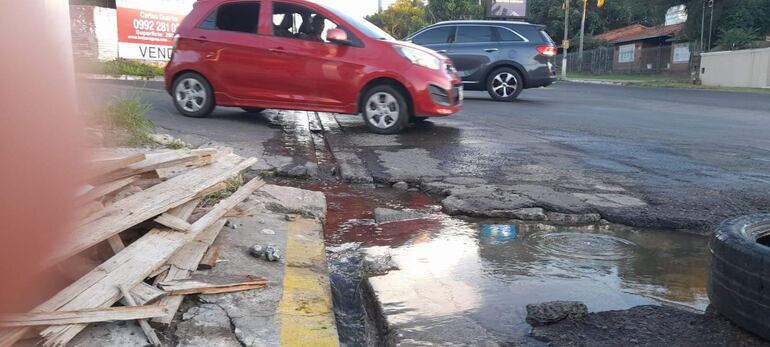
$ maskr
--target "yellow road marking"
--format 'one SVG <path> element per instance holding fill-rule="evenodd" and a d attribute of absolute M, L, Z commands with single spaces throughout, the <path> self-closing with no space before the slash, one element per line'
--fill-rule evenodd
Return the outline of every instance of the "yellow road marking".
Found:
<path fill-rule="evenodd" d="M 322 226 L 314 220 L 300 218 L 289 224 L 286 254 L 286 265 L 283 286 L 283 295 L 278 307 L 281 329 L 281 345 L 286 347 L 303 346 L 326 347 L 339 347 L 338 335 L 332 305 L 331 293 L 322 234 Z"/>

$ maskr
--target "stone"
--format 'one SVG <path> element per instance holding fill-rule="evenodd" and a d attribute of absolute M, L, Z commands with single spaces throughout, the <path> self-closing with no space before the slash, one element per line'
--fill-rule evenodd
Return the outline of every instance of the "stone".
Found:
<path fill-rule="evenodd" d="M 263 229 L 262 232 L 263 234 L 270 235 L 275 235 L 275 231 L 270 229 Z"/>
<path fill-rule="evenodd" d="M 374 212 L 375 218 L 376 223 L 381 224 L 400 221 L 419 219 L 428 218 L 429 215 L 421 212 L 415 211 L 405 211 L 395 210 L 383 208 L 376 208 Z"/>
<path fill-rule="evenodd" d="M 554 301 L 538 304 L 530 304 L 526 306 L 527 314 L 526 321 L 533 326 L 542 326 L 556 323 L 568 318 L 573 319 L 586 317 L 588 314 L 588 309 L 585 303 L 573 301 Z"/>
<path fill-rule="evenodd" d="M 464 215 L 476 217 L 496 217 L 495 214 L 501 211 L 510 211 L 518 209 L 531 207 L 534 203 L 531 199 L 517 194 L 497 191 L 489 192 L 483 190 L 477 193 L 452 195 L 442 201 L 442 205 L 445 213 L 452 215 Z"/>
<path fill-rule="evenodd" d="M 418 188 L 411 188 L 407 189 L 408 192 L 412 192 L 417 193 L 415 192 L 420 192 L 420 189 Z"/>
<path fill-rule="evenodd" d="M 305 190 L 289 187 L 285 187 L 273 185 L 266 185 L 253 195 L 255 202 L 263 203 L 268 210 L 278 213 L 289 214 L 296 214 L 307 217 L 325 218 L 326 212 L 326 199 L 324 193 Z"/>
<path fill-rule="evenodd" d="M 440 182 L 425 182 L 421 184 L 421 188 L 424 193 L 435 195 L 448 196 L 451 194 L 451 190 L 456 186 L 454 185 L 438 181 Z"/>
<path fill-rule="evenodd" d="M 288 214 L 286 215 L 285 216 L 285 220 L 291 222 L 298 220 L 296 215 Z"/>
<path fill-rule="evenodd" d="M 518 219 L 528 221 L 545 221 L 548 219 L 547 216 L 542 208 L 523 208 L 525 209 L 520 209 L 512 211 L 513 216 Z"/>
<path fill-rule="evenodd" d="M 569 214 L 550 212 L 547 213 L 548 221 L 555 224 L 570 225 L 583 225 L 594 224 L 600 222 L 602 218 L 600 214 Z"/>
<path fill-rule="evenodd" d="M 409 188 L 408 182 L 400 181 L 392 185 L 392 189 L 393 188 L 400 191 L 407 191 Z"/>

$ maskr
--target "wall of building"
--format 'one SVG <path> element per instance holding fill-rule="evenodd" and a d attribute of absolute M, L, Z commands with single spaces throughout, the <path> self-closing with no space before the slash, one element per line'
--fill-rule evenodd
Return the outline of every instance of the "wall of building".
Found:
<path fill-rule="evenodd" d="M 711 86 L 744 87 L 763 88 L 770 87 L 770 48 L 704 53 L 701 58 L 701 72 L 700 77 L 703 84 Z"/>
<path fill-rule="evenodd" d="M 116 9 L 93 6 L 74 5 L 70 7 L 70 12 L 73 52 L 75 59 L 82 61 L 102 61 L 113 60 L 117 58 L 117 18 Z"/>

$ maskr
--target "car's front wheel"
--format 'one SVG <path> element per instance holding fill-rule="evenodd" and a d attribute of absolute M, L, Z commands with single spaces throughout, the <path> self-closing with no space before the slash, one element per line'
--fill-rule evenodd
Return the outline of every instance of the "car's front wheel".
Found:
<path fill-rule="evenodd" d="M 493 71 L 493 72 L 489 77 L 487 83 L 487 91 L 494 100 L 499 101 L 504 101 L 508 102 L 513 101 L 517 98 L 523 89 L 523 80 L 520 73 L 514 69 L 505 67 Z"/>
<path fill-rule="evenodd" d="M 394 134 L 399 132 L 409 123 L 409 116 L 407 104 L 404 97 L 400 91 L 393 87 L 388 85 L 380 85 L 372 88 L 363 96 L 364 104 L 362 108 L 362 113 L 363 119 L 369 129 L 373 132 L 380 134 Z"/>
<path fill-rule="evenodd" d="M 196 73 L 185 73 L 178 77 L 174 82 L 172 88 L 175 107 L 182 115 L 190 117 L 200 118 L 208 116 L 213 110 L 216 105 L 214 99 L 213 89 L 206 79 Z"/>

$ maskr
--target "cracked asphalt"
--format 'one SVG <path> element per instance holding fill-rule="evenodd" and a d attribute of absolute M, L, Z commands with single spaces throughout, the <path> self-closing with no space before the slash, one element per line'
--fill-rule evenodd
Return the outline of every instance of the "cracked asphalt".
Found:
<path fill-rule="evenodd" d="M 223 143 L 247 154 L 265 158 L 257 169 L 277 171 L 290 176 L 324 176 L 331 170 L 323 159 L 326 149 L 341 162 L 339 174 L 347 181 L 387 184 L 403 181 L 424 191 L 453 196 L 469 205 L 482 205 L 479 216 L 514 215 L 514 209 L 539 207 L 551 212 L 597 214 L 612 222 L 638 227 L 707 233 L 723 219 L 736 215 L 770 211 L 770 102 L 769 94 L 593 85 L 562 82 L 549 88 L 523 91 L 520 101 L 512 103 L 493 102 L 483 93 L 469 92 L 462 113 L 410 127 L 400 135 L 386 136 L 368 133 L 359 117 L 344 115 L 331 116 L 327 115 L 271 111 L 250 115 L 237 109 L 221 108 L 209 119 L 188 119 L 176 114 L 169 96 L 158 90 L 157 82 L 81 82 L 84 90 L 95 90 L 94 95 L 140 95 L 155 108 L 150 117 L 162 130 L 194 144 Z M 327 148 L 309 133 L 322 126 Z M 506 210 L 499 206 L 518 201 Z M 489 196 L 500 198 L 490 202 Z"/>

